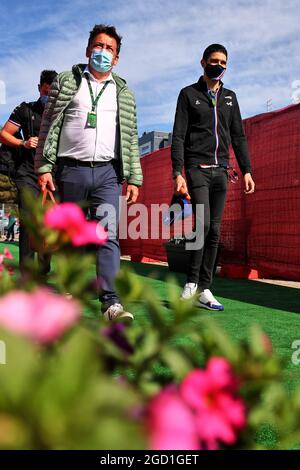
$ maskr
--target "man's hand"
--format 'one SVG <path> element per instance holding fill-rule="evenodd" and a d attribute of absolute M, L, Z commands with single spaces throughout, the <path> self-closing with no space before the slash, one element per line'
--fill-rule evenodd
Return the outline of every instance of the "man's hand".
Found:
<path fill-rule="evenodd" d="M 244 191 L 246 195 L 247 194 L 254 193 L 255 188 L 255 184 L 250 173 L 247 173 L 244 175 L 245 189 Z"/>
<path fill-rule="evenodd" d="M 174 181 L 174 193 L 177 194 L 188 194 L 188 191 L 186 182 L 184 178 L 180 175 L 178 175 Z"/>
<path fill-rule="evenodd" d="M 52 191 L 55 191 L 55 187 L 53 181 L 53 179 L 51 173 L 45 173 L 38 176 L 38 183 L 40 188 L 42 192 L 46 189 L 48 189 Z"/>
<path fill-rule="evenodd" d="M 38 144 L 38 137 L 31 137 L 26 141 L 25 142 L 24 147 L 27 149 L 36 149 Z"/>
<path fill-rule="evenodd" d="M 139 194 L 139 189 L 137 186 L 133 185 L 128 185 L 127 188 L 126 196 L 127 204 L 129 205 L 136 202 Z"/>

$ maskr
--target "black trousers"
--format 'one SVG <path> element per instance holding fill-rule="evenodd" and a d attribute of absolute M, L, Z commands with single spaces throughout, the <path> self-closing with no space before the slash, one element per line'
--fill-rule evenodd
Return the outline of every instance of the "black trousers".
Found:
<path fill-rule="evenodd" d="M 203 245 L 201 249 L 191 250 L 191 260 L 187 277 L 187 282 L 197 283 L 201 290 L 210 288 L 213 279 L 214 267 L 217 255 L 220 235 L 221 222 L 225 204 L 228 180 L 227 170 L 221 167 L 213 168 L 201 168 L 198 166 L 186 170 L 188 188 L 191 198 L 195 220 L 195 229 L 203 228 Z M 200 219 L 196 208 L 198 204 L 204 205 L 204 221 Z"/>
<path fill-rule="evenodd" d="M 30 245 L 28 232 L 22 222 L 22 215 L 29 214 L 30 209 L 26 207 L 23 195 L 23 190 L 25 189 L 30 190 L 34 197 L 38 197 L 42 194 L 39 187 L 35 175 L 29 175 L 27 176 L 23 176 L 15 181 L 17 187 L 18 193 L 18 205 L 20 216 L 19 243 L 19 262 L 20 270 L 23 274 L 26 270 L 26 263 L 28 259 L 33 259 L 35 253 L 32 249 Z M 50 255 L 46 254 L 38 254 L 39 266 L 40 272 L 44 275 L 51 271 L 50 260 Z"/>
<path fill-rule="evenodd" d="M 7 231 L 7 235 L 6 240 L 10 240 L 9 239 L 11 236 L 11 241 L 14 241 L 14 235 L 15 235 L 14 231 L 15 223 L 13 224 L 9 227 Z"/>

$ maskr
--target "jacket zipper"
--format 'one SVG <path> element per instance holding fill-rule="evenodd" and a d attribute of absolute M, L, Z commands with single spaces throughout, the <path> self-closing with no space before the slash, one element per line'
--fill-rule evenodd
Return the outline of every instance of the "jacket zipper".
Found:
<path fill-rule="evenodd" d="M 219 144 L 218 127 L 218 116 L 217 112 L 218 98 L 218 93 L 217 91 L 216 98 L 216 103 L 214 107 L 215 125 L 216 146 L 215 151 L 215 164 L 218 165 L 218 156 L 217 156 Z"/>
<path fill-rule="evenodd" d="M 120 162 L 120 168 L 121 178 L 124 179 L 123 157 L 122 152 L 122 145 L 121 126 L 121 117 L 119 100 L 119 96 L 123 89 L 127 88 L 125 87 L 123 87 L 118 91 L 117 96 L 117 101 L 119 120 L 119 138 L 120 136 L 119 144 Z"/>

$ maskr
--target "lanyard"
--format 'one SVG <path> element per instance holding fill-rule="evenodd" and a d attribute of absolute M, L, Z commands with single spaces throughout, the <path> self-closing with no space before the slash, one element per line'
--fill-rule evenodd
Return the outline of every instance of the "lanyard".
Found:
<path fill-rule="evenodd" d="M 208 95 L 211 100 L 213 107 L 216 107 L 217 103 L 218 96 L 220 89 L 220 85 L 216 91 L 210 90 L 207 84 L 207 91 Z"/>
<path fill-rule="evenodd" d="M 88 84 L 90 94 L 92 105 L 92 113 L 94 113 L 96 109 L 98 102 L 100 98 L 103 93 L 109 82 L 110 81 L 106 81 L 104 85 L 95 99 L 94 96 L 92 88 L 88 74 L 85 74 Z"/>
<path fill-rule="evenodd" d="M 215 107 L 217 103 L 218 91 L 220 90 L 218 90 L 215 92 L 211 91 L 213 90 L 208 89 L 208 94 L 214 107 Z"/>

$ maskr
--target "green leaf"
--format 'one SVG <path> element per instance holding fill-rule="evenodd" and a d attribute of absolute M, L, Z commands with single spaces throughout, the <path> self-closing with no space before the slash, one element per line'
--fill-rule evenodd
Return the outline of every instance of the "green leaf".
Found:
<path fill-rule="evenodd" d="M 189 359 L 184 355 L 182 351 L 178 351 L 174 349 L 169 348 L 165 348 L 162 352 L 162 359 L 170 369 L 176 378 L 176 381 L 179 382 L 186 376 L 191 369 L 193 369 L 193 365 Z"/>

